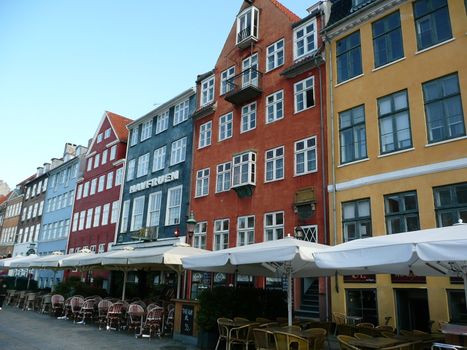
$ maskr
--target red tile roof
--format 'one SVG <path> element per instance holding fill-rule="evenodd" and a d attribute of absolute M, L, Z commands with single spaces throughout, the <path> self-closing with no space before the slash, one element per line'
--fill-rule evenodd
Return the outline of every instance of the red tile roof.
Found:
<path fill-rule="evenodd" d="M 0 205 L 7 200 L 9 196 L 11 193 L 10 191 L 7 195 L 0 195 Z"/>
<path fill-rule="evenodd" d="M 106 114 L 119 140 L 123 142 L 127 142 L 128 136 L 128 129 L 125 127 L 134 120 L 130 119 L 117 114 L 112 112 L 106 111 Z"/>
<path fill-rule="evenodd" d="M 301 18 L 294 13 L 278 1 L 276 0 L 270 0 L 275 6 L 288 16 L 291 21 L 295 22 L 300 20 Z"/>

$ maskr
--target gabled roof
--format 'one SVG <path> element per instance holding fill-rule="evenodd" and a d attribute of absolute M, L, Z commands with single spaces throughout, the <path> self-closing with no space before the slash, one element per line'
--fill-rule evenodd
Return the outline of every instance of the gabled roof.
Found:
<path fill-rule="evenodd" d="M 11 191 L 6 195 L 0 195 L 0 205 L 6 201 L 7 201 L 7 200 L 11 194 L 12 193 Z"/>
<path fill-rule="evenodd" d="M 279 1 L 275 0 L 270 0 L 274 5 L 284 13 L 287 15 L 290 20 L 295 22 L 300 20 L 300 17 L 298 16 L 282 4 Z"/>
<path fill-rule="evenodd" d="M 127 142 L 128 136 L 128 129 L 125 127 L 132 122 L 134 121 L 130 119 L 117 114 L 112 112 L 106 111 L 106 113 L 115 133 L 117 138 L 121 141 L 123 142 Z"/>

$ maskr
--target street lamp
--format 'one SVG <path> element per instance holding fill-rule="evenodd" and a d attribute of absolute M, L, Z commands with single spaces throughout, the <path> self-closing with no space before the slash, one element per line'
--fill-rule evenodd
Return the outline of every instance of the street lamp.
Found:
<path fill-rule="evenodd" d="M 304 232 L 301 226 L 297 226 L 295 229 L 294 236 L 297 239 L 303 239 L 304 237 Z"/>
<path fill-rule="evenodd" d="M 197 223 L 194 217 L 194 215 L 193 211 L 190 211 L 189 217 L 186 222 L 187 228 L 188 240 L 190 245 L 192 245 L 192 238 L 194 233 L 195 227 Z"/>

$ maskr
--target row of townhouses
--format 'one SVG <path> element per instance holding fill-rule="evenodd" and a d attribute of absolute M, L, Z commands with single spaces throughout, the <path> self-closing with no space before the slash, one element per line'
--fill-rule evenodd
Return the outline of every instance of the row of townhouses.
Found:
<path fill-rule="evenodd" d="M 467 3 L 456 0 L 343 0 L 321 1 L 309 8 L 307 17 L 300 18 L 275 0 L 244 0 L 217 60 L 210 71 L 197 75 L 196 87 L 187 89 L 135 121 L 106 111 L 87 147 L 66 144 L 62 158 L 53 159 L 14 189 L 0 205 L 0 254 L 49 254 L 55 251 L 74 253 L 86 248 L 98 253 L 130 245 L 143 248 L 181 239 L 193 246 L 212 251 L 290 236 L 331 245 L 354 239 L 452 225 L 461 219 L 467 223 L 467 147 L 465 107 L 467 103 Z M 297 279 L 294 284 L 295 314 L 308 317 L 329 318 L 330 310 L 363 316 L 365 321 L 413 329 L 429 329 L 431 320 L 465 321 L 465 300 L 459 278 L 384 275 L 360 275 Z M 199 273 L 189 275 L 188 296 L 195 297 L 202 288 L 233 283 L 268 288 L 281 287 L 282 279 Z M 61 280 L 64 275 L 41 270 L 36 276 L 42 288 Z M 92 272 L 109 287 L 111 272 Z M 187 232 L 187 219 L 196 221 L 194 232 Z"/>

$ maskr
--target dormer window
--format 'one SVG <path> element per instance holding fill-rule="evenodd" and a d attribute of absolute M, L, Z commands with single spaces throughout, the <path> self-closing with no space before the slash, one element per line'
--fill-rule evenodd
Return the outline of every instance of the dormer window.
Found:
<path fill-rule="evenodd" d="M 211 76 L 201 82 L 201 97 L 200 95 L 201 100 L 200 103 L 201 107 L 205 106 L 214 101 L 214 88 L 215 80 L 214 76 Z"/>
<path fill-rule="evenodd" d="M 259 10 L 255 7 L 251 6 L 240 13 L 237 17 L 237 30 L 236 43 L 240 48 L 244 48 L 248 46 L 253 41 L 257 41 L 258 39 L 259 14 Z"/>
<path fill-rule="evenodd" d="M 294 60 L 302 58 L 310 54 L 317 49 L 317 40 L 316 19 L 313 19 L 294 29 Z"/>

